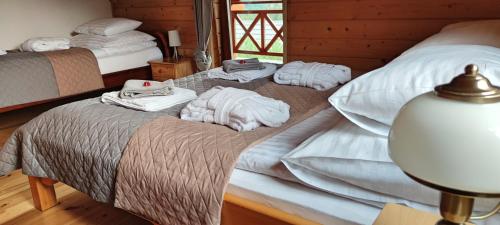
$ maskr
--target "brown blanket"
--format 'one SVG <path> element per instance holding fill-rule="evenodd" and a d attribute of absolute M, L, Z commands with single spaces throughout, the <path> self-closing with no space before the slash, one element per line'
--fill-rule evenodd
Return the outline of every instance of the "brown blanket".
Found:
<path fill-rule="evenodd" d="M 82 93 L 103 88 L 104 86 L 97 62 L 92 52 L 86 49 L 78 48 L 74 48 L 66 50 L 38 53 L 29 52 L 15 53 L 11 53 L 0 57 L 0 99 L 0 108 L 39 101 L 54 99 L 60 97 Z"/>
<path fill-rule="evenodd" d="M 115 206 L 127 210 L 161 224 L 175 225 L 179 224 L 219 224 L 224 192 L 229 180 L 231 173 L 240 154 L 246 149 L 327 107 L 327 98 L 331 92 L 319 92 L 312 89 L 279 85 L 272 83 L 267 83 L 254 91 L 265 96 L 285 101 L 291 106 L 291 117 L 284 127 L 276 128 L 261 127 L 254 131 L 239 133 L 226 127 L 212 124 L 187 122 L 171 116 L 163 116 L 149 122 L 138 129 L 132 137 L 125 150 L 118 168 L 116 187 Z"/>
<path fill-rule="evenodd" d="M 90 50 L 82 48 L 72 48 L 67 50 L 53 51 L 42 53 L 48 58 L 52 65 L 57 83 L 60 96 L 66 96 L 73 95 L 104 88 L 103 80 L 98 65 L 96 58 Z"/>

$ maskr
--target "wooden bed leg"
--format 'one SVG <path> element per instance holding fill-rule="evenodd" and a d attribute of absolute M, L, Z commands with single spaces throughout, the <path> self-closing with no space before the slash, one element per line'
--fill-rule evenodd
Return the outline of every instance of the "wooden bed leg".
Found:
<path fill-rule="evenodd" d="M 33 201 L 35 208 L 41 211 L 44 211 L 57 205 L 57 200 L 55 192 L 54 184 L 58 182 L 47 178 L 41 178 L 37 177 L 29 176 L 30 189 L 31 189 Z"/>

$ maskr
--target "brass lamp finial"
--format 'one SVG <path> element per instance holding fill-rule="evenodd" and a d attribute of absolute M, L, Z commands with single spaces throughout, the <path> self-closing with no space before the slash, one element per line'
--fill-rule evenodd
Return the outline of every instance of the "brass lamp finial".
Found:
<path fill-rule="evenodd" d="M 458 76 L 453 79 L 450 83 L 438 86 L 434 89 L 437 96 L 450 99 L 481 104 L 492 103 L 500 102 L 500 88 L 491 84 L 489 80 L 486 77 L 479 73 L 479 66 L 471 64 L 465 67 L 465 73 Z"/>

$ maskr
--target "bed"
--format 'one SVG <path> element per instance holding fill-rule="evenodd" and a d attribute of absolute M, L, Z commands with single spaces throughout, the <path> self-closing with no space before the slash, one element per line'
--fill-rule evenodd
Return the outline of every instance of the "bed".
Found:
<path fill-rule="evenodd" d="M 330 193 L 313 188 L 299 181 L 279 165 L 280 156 L 286 153 L 287 149 L 292 149 L 311 134 L 323 129 L 337 122 L 342 115 L 330 108 L 319 112 L 305 120 L 251 148 L 241 156 L 235 169 L 232 173 L 224 198 L 224 204 L 222 210 L 222 224 L 240 224 L 248 218 L 248 224 L 355 224 L 372 224 L 387 201 L 381 200 L 377 202 L 370 201 L 361 196 L 357 198 L 340 194 Z M 30 177 L 34 199 L 41 198 L 38 207 L 43 210 L 48 208 L 57 203 L 51 186 L 57 181 Z M 437 212 L 436 206 L 428 206 L 407 200 L 401 199 L 387 202 L 405 204 L 423 210 Z M 355 185 L 346 185 L 352 190 L 360 189 Z M 386 197 L 382 193 L 373 193 L 377 196 Z M 494 218 L 491 224 L 498 222 L 498 218 Z"/>
<path fill-rule="evenodd" d="M 151 70 L 149 66 L 148 61 L 160 59 L 170 51 L 165 46 L 165 38 L 161 32 L 157 32 L 153 35 L 157 37 L 158 46 L 130 53 L 101 57 L 98 49 L 93 49 L 87 52 L 83 49 L 75 48 L 59 51 L 40 53 L 11 53 L 0 58 L 3 63 L 3 80 L 10 84 L 1 90 L 4 90 L 3 96 L 16 96 L 15 91 L 26 88 L 30 90 L 25 92 L 27 96 L 16 98 L 11 98 L 0 101 L 0 113 L 20 109 L 90 92 L 121 87 L 127 79 L 151 79 Z M 59 93 L 60 83 L 58 79 L 62 79 L 65 77 L 70 77 L 66 80 L 74 80 L 64 85 L 79 91 Z M 55 60 L 50 61 L 51 57 L 45 57 L 45 55 L 53 55 L 52 59 L 56 57 L 76 60 L 61 62 L 55 65 Z M 82 88 L 78 81 L 83 81 L 77 77 L 85 77 L 93 83 Z M 83 65 L 77 61 L 83 56 L 89 58 Z M 64 67 L 66 73 L 54 70 L 54 66 Z M 15 74 L 23 73 L 21 78 Z M 96 57 L 92 59 L 90 52 Z M 12 68 L 12 71 L 8 72 L 7 68 Z M 35 76 L 37 73 L 44 76 Z M 50 59 L 45 61 L 44 57 Z M 71 68 L 76 69 L 71 72 Z M 38 77 L 35 79 L 30 77 Z M 74 76 L 72 79 L 70 75 Z"/>

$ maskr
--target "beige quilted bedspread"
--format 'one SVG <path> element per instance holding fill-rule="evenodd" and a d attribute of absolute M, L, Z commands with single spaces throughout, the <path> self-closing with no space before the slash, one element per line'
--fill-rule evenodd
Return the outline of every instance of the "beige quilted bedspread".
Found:
<path fill-rule="evenodd" d="M 82 48 L 73 48 L 66 50 L 42 52 L 48 58 L 52 65 L 59 90 L 59 94 L 61 97 L 83 93 L 104 88 L 102 76 L 99 69 L 97 60 L 90 50 Z"/>
<path fill-rule="evenodd" d="M 289 127 L 328 106 L 327 99 L 332 91 L 320 92 L 307 88 L 279 85 L 270 82 L 254 90 L 265 96 L 286 101 L 291 107 L 291 118 L 285 125 L 279 128 L 262 127 L 252 132 L 243 132 L 239 133 L 223 126 L 203 123 L 195 123 L 181 120 L 175 117 L 163 116 L 155 119 L 140 127 L 134 134 L 126 147 L 118 168 L 116 186 L 115 206 L 127 210 L 145 218 L 164 225 L 197 224 L 207 224 L 212 225 L 219 224 L 224 192 L 229 180 L 232 171 L 239 156 L 244 150 Z"/>

